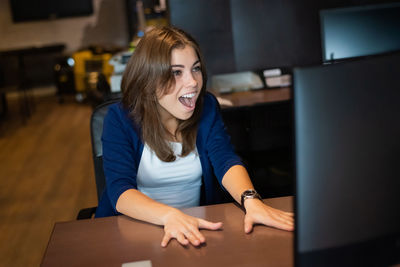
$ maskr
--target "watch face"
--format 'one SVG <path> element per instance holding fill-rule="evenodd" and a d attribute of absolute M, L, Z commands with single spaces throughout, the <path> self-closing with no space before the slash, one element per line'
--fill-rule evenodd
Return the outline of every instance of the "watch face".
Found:
<path fill-rule="evenodd" d="M 261 198 L 259 194 L 253 189 L 249 189 L 245 191 L 244 191 L 241 196 L 241 205 L 244 210 L 245 210 L 244 203 L 245 199 L 252 199 L 257 198 L 261 200 Z"/>
<path fill-rule="evenodd" d="M 254 190 L 245 190 L 247 191 L 243 192 L 243 195 L 247 197 L 248 196 L 252 196 L 256 195 L 256 191 Z"/>

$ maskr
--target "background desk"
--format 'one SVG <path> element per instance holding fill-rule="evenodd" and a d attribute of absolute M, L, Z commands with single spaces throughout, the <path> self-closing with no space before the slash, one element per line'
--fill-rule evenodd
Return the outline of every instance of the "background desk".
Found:
<path fill-rule="evenodd" d="M 244 213 L 233 203 L 224 204 L 191 208 L 185 210 L 186 213 L 213 221 L 223 221 L 224 229 L 220 231 L 210 231 L 202 230 L 207 242 L 204 246 L 197 248 L 190 245 L 186 247 L 181 246 L 176 240 L 172 240 L 165 249 L 160 246 L 163 233 L 162 227 L 130 219 L 125 216 L 120 216 L 97 219 L 56 223 L 45 254 L 43 259 L 42 266 L 119 266 L 123 263 L 144 260 L 151 260 L 153 267 L 163 266 L 241 266 L 293 266 L 293 233 L 264 226 L 255 226 L 253 234 L 245 234 L 243 224 Z M 283 197 L 264 200 L 271 206 L 288 211 L 292 210 L 292 197 Z"/>
<path fill-rule="evenodd" d="M 247 106 L 251 106 L 256 104 L 271 103 L 278 102 L 287 101 L 291 99 L 291 89 L 287 87 L 284 88 L 266 89 L 251 90 L 247 91 L 229 93 L 225 94 L 220 94 L 214 91 L 210 91 L 215 95 L 228 100 L 232 102 L 234 107 Z"/>
<path fill-rule="evenodd" d="M 0 115 L 6 115 L 8 107 L 7 104 L 6 93 L 11 92 L 19 92 L 20 109 L 24 120 L 30 116 L 33 110 L 33 102 L 32 98 L 28 93 L 29 89 L 35 86 L 47 85 L 52 83 L 54 79 L 53 74 L 54 63 L 56 58 L 61 55 L 65 48 L 65 44 L 53 44 L 49 45 L 25 47 L 17 49 L 4 50 L 0 51 L 0 111 L 1 111 Z"/>

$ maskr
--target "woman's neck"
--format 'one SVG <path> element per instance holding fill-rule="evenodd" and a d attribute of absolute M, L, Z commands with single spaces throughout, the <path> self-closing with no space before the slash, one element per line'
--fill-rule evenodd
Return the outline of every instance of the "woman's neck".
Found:
<path fill-rule="evenodd" d="M 169 133 L 169 136 L 167 136 L 167 140 L 169 141 L 178 142 L 182 142 L 181 134 L 179 133 L 177 133 L 178 124 L 178 120 L 175 118 L 171 118 L 171 119 L 164 121 L 163 124 L 167 132 L 168 135 Z"/>

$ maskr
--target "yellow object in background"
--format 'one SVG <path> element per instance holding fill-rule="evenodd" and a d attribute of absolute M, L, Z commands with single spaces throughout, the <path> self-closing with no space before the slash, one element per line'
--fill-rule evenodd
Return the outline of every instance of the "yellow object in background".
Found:
<path fill-rule="evenodd" d="M 158 18 L 147 19 L 146 21 L 146 25 L 149 26 L 167 26 L 168 24 L 168 20 L 166 18 L 162 17 L 156 17 Z"/>
<path fill-rule="evenodd" d="M 112 56 L 110 53 L 97 54 L 93 54 L 91 50 L 84 50 L 74 53 L 72 56 L 75 62 L 74 68 L 75 84 L 75 88 L 77 93 L 82 93 L 89 89 L 93 89 L 91 83 L 89 83 L 90 79 L 94 73 L 99 74 L 103 74 L 106 78 L 110 84 L 110 78 L 113 72 L 113 66 L 109 62 Z"/>

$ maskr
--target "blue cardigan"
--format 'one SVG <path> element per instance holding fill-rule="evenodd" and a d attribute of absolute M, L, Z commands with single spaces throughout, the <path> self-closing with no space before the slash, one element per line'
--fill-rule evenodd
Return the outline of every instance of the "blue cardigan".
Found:
<path fill-rule="evenodd" d="M 134 123 L 129 116 L 129 112 L 123 107 L 121 103 L 117 103 L 110 106 L 104 121 L 102 140 L 103 148 L 103 166 L 106 179 L 106 186 L 96 212 L 96 217 L 101 217 L 117 215 L 120 214 L 116 210 L 116 204 L 118 199 L 122 193 L 129 189 L 137 189 L 136 176 L 144 145 L 140 137 L 140 127 Z M 235 154 L 220 114 L 218 102 L 212 94 L 208 93 L 204 96 L 203 109 L 198 128 L 196 144 L 199 155 L 202 168 L 203 194 L 201 203 L 206 205 L 218 203 L 222 201 L 221 190 L 222 185 L 221 181 L 226 172 L 234 165 L 243 165 L 241 159 Z"/>

